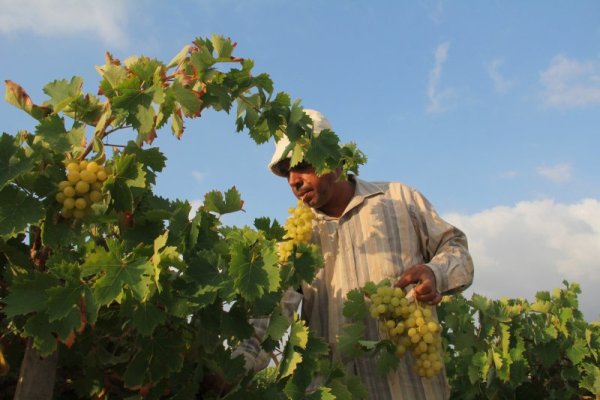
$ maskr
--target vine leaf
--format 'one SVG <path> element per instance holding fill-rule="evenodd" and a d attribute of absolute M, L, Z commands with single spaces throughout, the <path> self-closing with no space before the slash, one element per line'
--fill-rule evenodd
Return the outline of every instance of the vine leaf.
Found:
<path fill-rule="evenodd" d="M 66 317 L 74 308 L 77 308 L 84 290 L 85 286 L 68 283 L 64 286 L 57 286 L 47 289 L 48 299 L 48 316 L 50 322 Z"/>
<path fill-rule="evenodd" d="M 142 336 L 150 336 L 158 325 L 163 323 L 166 319 L 165 313 L 153 304 L 149 302 L 143 302 L 145 303 L 138 304 L 132 314 L 132 322 Z"/>
<path fill-rule="evenodd" d="M 244 203 L 238 190 L 237 190 L 235 186 L 225 192 L 225 196 L 221 191 L 211 191 L 206 193 L 203 206 L 203 209 L 207 211 L 212 211 L 221 215 L 242 210 L 243 205 Z"/>
<path fill-rule="evenodd" d="M 79 143 L 72 143 L 69 136 L 66 135 L 66 130 L 64 124 L 64 119 L 56 115 L 48 117 L 41 121 L 36 128 L 36 141 L 42 141 L 45 147 L 53 150 L 57 152 L 66 152 L 70 150 L 73 145 Z"/>
<path fill-rule="evenodd" d="M 46 290 L 52 287 L 56 284 L 56 279 L 51 275 L 35 271 L 32 273 L 16 281 L 9 294 L 2 300 L 6 305 L 2 311 L 8 318 L 12 318 L 17 315 L 25 315 L 34 312 L 38 312 L 46 309 L 48 297 Z"/>
<path fill-rule="evenodd" d="M 51 107 L 35 105 L 29 96 L 21 86 L 10 80 L 5 80 L 5 100 L 10 104 L 26 112 L 36 119 L 41 120 L 53 112 Z"/>
<path fill-rule="evenodd" d="M 117 299 L 121 295 L 124 288 L 130 288 L 137 299 L 141 301 L 145 300 L 149 292 L 149 286 L 152 281 L 153 268 L 152 264 L 145 260 L 137 260 L 131 263 L 123 265 L 114 265 L 108 266 L 105 271 L 105 275 L 99 278 L 93 286 L 95 299 L 101 305 L 106 305 Z"/>
<path fill-rule="evenodd" d="M 8 238 L 25 231 L 28 225 L 32 224 L 36 224 L 44 217 L 44 209 L 43 204 L 31 195 L 13 186 L 5 186 L 0 192 L 0 236 Z"/>
<path fill-rule="evenodd" d="M 233 278 L 235 289 L 239 291 L 242 296 L 248 300 L 254 300 L 269 292 L 276 291 L 279 287 L 280 278 L 277 266 L 278 257 L 273 243 L 265 240 L 263 235 L 258 232 L 253 231 L 248 228 L 243 228 L 245 229 L 232 231 L 228 236 L 230 243 L 230 255 L 231 257 L 229 269 L 230 276 Z"/>
<path fill-rule="evenodd" d="M 350 357 L 356 357 L 362 354 L 362 350 L 359 341 L 363 339 L 364 335 L 364 325 L 361 321 L 356 323 L 347 325 L 342 330 L 342 334 L 339 339 L 338 346 L 340 352 Z"/>
<path fill-rule="evenodd" d="M 572 346 L 566 350 L 567 357 L 576 365 L 580 363 L 586 356 L 588 352 L 586 343 L 583 338 L 576 338 Z"/>
<path fill-rule="evenodd" d="M 0 191 L 8 183 L 23 173 L 33 168 L 33 162 L 30 158 L 26 157 L 24 150 L 14 144 L 14 138 L 6 133 L 3 133 L 0 137 Z"/>
<path fill-rule="evenodd" d="M 56 80 L 45 85 L 43 91 L 51 98 L 44 103 L 51 106 L 52 106 L 53 112 L 57 113 L 63 109 L 80 96 L 81 90 L 83 83 L 83 79 L 74 75 L 70 82 L 66 80 Z"/>
<path fill-rule="evenodd" d="M 367 310 L 365 302 L 363 292 L 359 289 L 355 289 L 347 293 L 347 299 L 344 304 L 343 313 L 344 316 L 353 320 L 362 320 L 367 314 Z"/>

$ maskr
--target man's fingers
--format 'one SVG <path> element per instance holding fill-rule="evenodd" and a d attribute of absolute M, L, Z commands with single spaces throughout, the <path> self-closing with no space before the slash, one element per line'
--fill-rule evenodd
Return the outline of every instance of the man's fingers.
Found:
<path fill-rule="evenodd" d="M 435 277 L 429 267 L 422 265 L 416 265 L 407 270 L 393 286 L 404 288 L 411 284 L 415 285 L 412 291 L 415 299 L 421 302 L 433 305 L 439 303 L 442 297 L 438 291 L 435 282 Z"/>

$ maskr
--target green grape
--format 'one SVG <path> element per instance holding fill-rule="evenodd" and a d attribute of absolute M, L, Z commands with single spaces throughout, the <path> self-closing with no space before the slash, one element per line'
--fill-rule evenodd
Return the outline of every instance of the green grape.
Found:
<path fill-rule="evenodd" d="M 101 192 L 97 191 L 98 190 L 94 190 L 90 192 L 89 195 L 90 200 L 94 203 L 98 203 L 98 202 L 102 201 L 102 196 Z"/>
<path fill-rule="evenodd" d="M 86 169 L 88 171 L 95 174 L 99 169 L 101 167 L 94 161 L 92 161 L 87 164 Z"/>
<path fill-rule="evenodd" d="M 77 198 L 75 201 L 75 208 L 79 210 L 84 210 L 87 206 L 88 203 L 87 202 L 84 198 Z"/>
<path fill-rule="evenodd" d="M 414 369 L 419 376 L 429 378 L 439 373 L 443 368 L 443 358 L 441 342 L 441 329 L 431 308 L 409 300 L 403 289 L 389 286 L 379 286 L 374 293 L 370 296 L 371 304 L 369 308 L 369 313 L 372 318 L 379 320 L 383 330 L 387 332 L 388 337 L 395 345 L 395 355 L 399 358 L 404 356 L 409 350 L 415 358 Z"/>
<path fill-rule="evenodd" d="M 67 198 L 66 197 L 63 203 L 63 209 L 68 210 L 73 209 L 75 206 L 75 200 L 71 197 Z"/>
<path fill-rule="evenodd" d="M 88 182 L 81 180 L 75 184 L 75 192 L 79 194 L 84 194 L 88 192 L 90 188 L 90 186 Z"/>
<path fill-rule="evenodd" d="M 309 243 L 312 235 L 312 228 L 313 214 L 310 208 L 301 201 L 298 201 L 296 207 L 288 209 L 289 216 L 284 226 L 286 232 L 283 238 L 285 239 L 283 242 L 279 243 L 279 258 L 280 262 L 284 262 L 288 260 L 292 253 L 294 246 L 301 243 Z M 103 181 L 99 173 L 103 171 L 98 171 L 98 180 Z"/>

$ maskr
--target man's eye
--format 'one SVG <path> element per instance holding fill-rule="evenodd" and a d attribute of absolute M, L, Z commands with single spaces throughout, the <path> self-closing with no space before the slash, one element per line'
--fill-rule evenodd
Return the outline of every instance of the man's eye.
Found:
<path fill-rule="evenodd" d="M 305 171 L 310 169 L 311 167 L 312 166 L 308 163 L 304 162 L 301 162 L 297 164 L 290 168 L 290 170 L 297 171 Z"/>

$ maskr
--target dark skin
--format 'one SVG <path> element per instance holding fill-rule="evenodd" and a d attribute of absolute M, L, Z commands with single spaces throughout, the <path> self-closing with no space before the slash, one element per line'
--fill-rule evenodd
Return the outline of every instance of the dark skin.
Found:
<path fill-rule="evenodd" d="M 289 160 L 284 160 L 279 165 L 281 170 L 285 172 L 289 184 L 294 195 L 309 206 L 318 210 L 331 217 L 338 218 L 342 215 L 354 194 L 355 186 L 354 182 L 340 179 L 341 170 L 319 176 L 311 165 L 303 162 L 293 167 L 289 168 Z M 423 263 L 409 267 L 393 286 L 403 288 L 414 283 L 414 298 L 420 302 L 432 305 L 438 304 L 442 300 L 442 295 L 437 289 L 435 276 L 431 268 Z"/>

